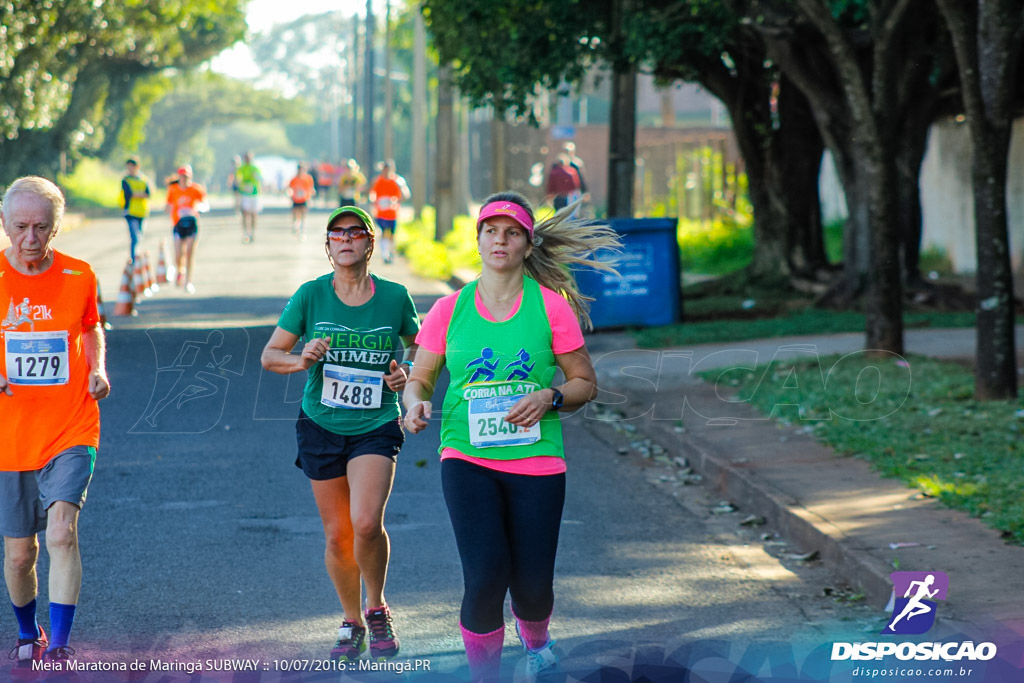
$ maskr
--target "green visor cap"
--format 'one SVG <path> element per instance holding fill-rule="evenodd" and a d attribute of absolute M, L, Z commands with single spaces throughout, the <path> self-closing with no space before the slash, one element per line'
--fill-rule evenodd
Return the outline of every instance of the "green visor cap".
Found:
<path fill-rule="evenodd" d="M 375 232 L 376 228 L 372 218 L 365 210 L 355 206 L 347 206 L 336 209 L 331 213 L 325 227 L 329 227 L 337 217 L 346 214 L 352 214 L 358 217 L 370 231 L 371 234 Z"/>

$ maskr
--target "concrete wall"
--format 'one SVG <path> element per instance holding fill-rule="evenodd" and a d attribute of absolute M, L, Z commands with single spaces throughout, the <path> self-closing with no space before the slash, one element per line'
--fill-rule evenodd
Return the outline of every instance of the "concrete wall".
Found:
<path fill-rule="evenodd" d="M 949 256 L 957 272 L 970 273 L 976 270 L 976 259 L 971 172 L 972 146 L 967 125 L 949 120 L 933 124 L 920 179 L 924 218 L 923 247 L 936 246 L 943 248 Z M 1020 271 L 1024 265 L 1024 117 L 1016 120 L 1011 139 L 1007 201 L 1012 263 L 1015 271 Z"/>
<path fill-rule="evenodd" d="M 972 147 L 967 126 L 950 119 L 932 125 L 920 178 L 920 187 L 923 210 L 923 248 L 938 247 L 944 250 L 958 273 L 972 273 L 976 271 L 976 258 L 971 171 Z M 1024 117 L 1015 122 L 1011 140 L 1007 201 L 1012 265 L 1016 273 L 1024 272 Z M 823 216 L 826 221 L 847 217 L 847 212 L 841 184 L 836 174 L 831 156 L 826 152 L 820 177 L 820 188 Z"/>

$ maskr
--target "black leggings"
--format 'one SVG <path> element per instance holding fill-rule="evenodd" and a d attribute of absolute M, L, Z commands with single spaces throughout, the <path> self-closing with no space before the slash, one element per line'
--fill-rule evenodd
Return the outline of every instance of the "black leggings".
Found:
<path fill-rule="evenodd" d="M 460 614 L 462 626 L 474 633 L 491 633 L 504 625 L 503 606 L 506 592 L 511 594 L 513 611 L 519 617 L 530 622 L 547 619 L 553 608 L 553 580 L 555 559 L 565 493 L 565 474 L 541 476 L 518 475 L 495 471 L 457 459 L 447 459 L 442 462 L 443 489 L 462 564 L 465 588 Z"/>

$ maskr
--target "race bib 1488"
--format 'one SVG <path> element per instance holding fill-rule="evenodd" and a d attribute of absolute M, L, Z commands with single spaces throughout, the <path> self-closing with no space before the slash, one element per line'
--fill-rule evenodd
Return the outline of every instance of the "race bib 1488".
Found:
<path fill-rule="evenodd" d="M 380 409 L 383 389 L 383 373 L 329 364 L 323 366 L 323 382 L 321 403 L 326 406 L 336 408 L 361 409 Z"/>

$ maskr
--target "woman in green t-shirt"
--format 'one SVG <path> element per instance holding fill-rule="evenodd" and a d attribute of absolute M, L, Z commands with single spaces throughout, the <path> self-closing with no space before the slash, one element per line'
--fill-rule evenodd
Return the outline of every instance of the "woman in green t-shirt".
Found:
<path fill-rule="evenodd" d="M 374 221 L 364 210 L 352 206 L 336 209 L 328 218 L 325 249 L 333 271 L 301 286 L 286 306 L 261 356 L 263 368 L 281 374 L 309 372 L 296 429 L 298 448 L 296 463 L 310 480 L 326 536 L 325 566 L 338 594 L 345 615 L 331 659 L 354 660 L 366 649 L 366 633 L 369 628 L 369 651 L 374 660 L 395 657 L 400 646 L 383 593 L 391 545 L 382 521 L 394 478 L 396 457 L 404 441 L 398 401 L 412 366 L 419 319 L 406 287 L 373 274 L 368 269 L 374 245 Z M 300 339 L 306 340 L 298 355 L 291 352 Z M 361 580 L 366 589 L 365 614 L 361 599 Z"/>

